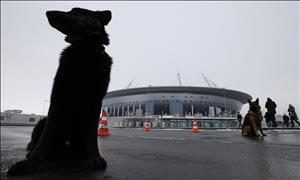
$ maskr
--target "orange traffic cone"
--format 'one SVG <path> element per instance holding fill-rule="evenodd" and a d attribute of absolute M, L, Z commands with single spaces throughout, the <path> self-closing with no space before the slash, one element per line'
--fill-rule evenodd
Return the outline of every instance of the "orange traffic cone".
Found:
<path fill-rule="evenodd" d="M 199 133 L 199 129 L 197 125 L 197 122 L 195 121 L 193 121 L 192 132 L 193 133 Z"/>
<path fill-rule="evenodd" d="M 149 132 L 150 130 L 150 125 L 149 121 L 145 121 L 144 124 L 144 132 Z"/>
<path fill-rule="evenodd" d="M 108 126 L 107 114 L 104 110 L 102 113 L 102 116 L 99 124 L 98 131 L 98 136 L 109 136 L 110 134 L 108 128 L 107 124 Z"/>

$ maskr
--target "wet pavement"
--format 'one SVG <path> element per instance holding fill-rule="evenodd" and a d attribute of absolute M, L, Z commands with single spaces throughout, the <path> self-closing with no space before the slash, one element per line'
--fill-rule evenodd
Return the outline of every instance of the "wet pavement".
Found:
<path fill-rule="evenodd" d="M 111 136 L 99 138 L 99 146 L 101 153 L 108 162 L 108 168 L 104 171 L 80 170 L 77 169 L 72 171 L 63 169 L 54 171 L 35 173 L 37 174 L 13 177 L 7 177 L 6 172 L 8 168 L 17 161 L 24 159 L 26 152 L 25 148 L 30 139 L 30 134 L 33 127 L 21 126 L 23 127 L 1 126 L 1 179 L 57 179 L 83 179 L 99 180 L 104 179 L 129 180 L 172 179 L 231 179 L 256 179 L 254 180 L 277 179 L 283 180 L 290 179 L 300 179 L 300 130 L 267 130 L 265 131 L 268 136 L 262 139 L 251 139 L 242 137 L 240 130 L 200 130 L 200 134 L 192 134 L 190 130 L 152 130 L 146 133 L 141 129 L 122 129 L 114 128 L 110 129 Z"/>

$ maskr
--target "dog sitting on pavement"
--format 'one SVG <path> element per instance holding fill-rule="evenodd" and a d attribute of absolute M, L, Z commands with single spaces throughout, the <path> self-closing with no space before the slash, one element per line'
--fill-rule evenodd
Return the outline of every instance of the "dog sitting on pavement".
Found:
<path fill-rule="evenodd" d="M 259 104 L 259 100 L 257 97 L 256 101 L 250 102 L 252 101 L 248 100 L 249 106 L 249 110 L 245 117 L 242 127 L 242 135 L 245 136 L 254 136 L 258 137 L 262 136 L 266 136 L 263 132 L 261 123 L 263 119 L 263 118 L 260 105 Z M 260 131 L 260 135 L 259 133 Z"/>
<path fill-rule="evenodd" d="M 69 12 L 57 11 L 47 11 L 46 15 L 51 26 L 66 35 L 65 41 L 72 44 L 64 49 L 61 55 L 58 69 L 54 81 L 51 94 L 49 111 L 46 119 L 43 119 L 33 132 L 34 138 L 28 148 L 30 151 L 27 156 L 26 160 L 18 162 L 9 169 L 7 173 L 9 175 L 29 174 L 38 171 L 39 167 L 50 160 L 59 166 L 61 161 L 71 164 L 83 165 L 90 168 L 102 170 L 106 168 L 107 164 L 106 160 L 101 156 L 98 148 L 97 131 L 103 98 L 106 94 L 110 79 L 112 59 L 105 51 L 104 45 L 109 45 L 109 40 L 108 35 L 105 30 L 105 26 L 111 21 L 111 12 L 107 10 L 103 11 L 95 11 L 79 8 L 74 8 Z"/>

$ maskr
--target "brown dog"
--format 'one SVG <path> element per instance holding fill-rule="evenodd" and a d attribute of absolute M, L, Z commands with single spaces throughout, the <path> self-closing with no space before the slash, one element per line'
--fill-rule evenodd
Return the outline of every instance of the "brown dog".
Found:
<path fill-rule="evenodd" d="M 249 106 L 249 110 L 245 117 L 242 127 L 242 135 L 245 136 L 255 136 L 257 137 L 262 136 L 266 136 L 263 132 L 261 124 L 261 122 L 263 119 L 263 118 L 260 105 L 259 104 L 259 100 L 257 97 L 256 101 L 250 102 L 252 101 L 248 100 Z M 261 134 L 258 133 L 259 130 Z"/>

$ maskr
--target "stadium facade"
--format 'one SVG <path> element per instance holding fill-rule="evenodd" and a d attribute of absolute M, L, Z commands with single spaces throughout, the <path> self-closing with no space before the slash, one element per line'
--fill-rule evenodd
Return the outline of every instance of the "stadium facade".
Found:
<path fill-rule="evenodd" d="M 108 92 L 103 100 L 103 109 L 108 113 L 109 117 L 115 125 L 134 127 L 140 127 L 146 119 L 152 122 L 152 126 L 165 127 L 176 127 L 187 128 L 191 127 L 192 120 L 198 120 L 199 126 L 206 127 L 227 127 L 236 126 L 236 113 L 239 112 L 248 99 L 253 99 L 250 95 L 242 92 L 223 88 L 201 87 L 189 86 L 158 86 L 156 87 L 146 87 L 125 89 Z"/>

